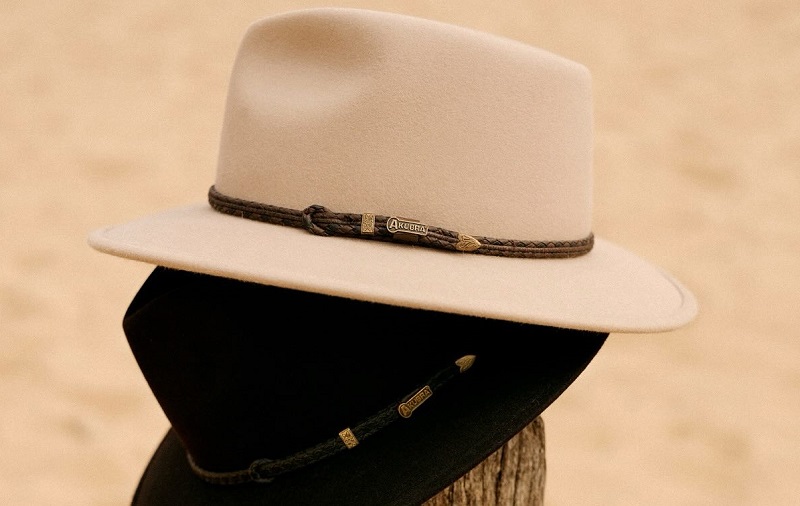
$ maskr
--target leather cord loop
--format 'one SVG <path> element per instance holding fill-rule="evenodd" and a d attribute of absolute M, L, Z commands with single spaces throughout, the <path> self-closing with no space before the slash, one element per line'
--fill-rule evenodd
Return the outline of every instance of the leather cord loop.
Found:
<path fill-rule="evenodd" d="M 326 230 L 317 225 L 314 221 L 314 215 L 317 213 L 325 213 L 329 211 L 324 206 L 318 205 L 313 205 L 304 209 L 302 213 L 303 221 L 305 228 L 311 233 L 317 235 L 325 236 L 330 234 L 326 233 Z"/>

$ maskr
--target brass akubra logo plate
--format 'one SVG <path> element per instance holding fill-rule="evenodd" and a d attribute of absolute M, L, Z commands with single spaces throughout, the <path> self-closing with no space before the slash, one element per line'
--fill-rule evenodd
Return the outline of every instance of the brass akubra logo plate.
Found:
<path fill-rule="evenodd" d="M 404 418 L 409 418 L 418 407 L 429 398 L 431 397 L 433 392 L 430 387 L 426 385 L 416 393 L 407 401 L 398 405 L 398 413 Z"/>
<path fill-rule="evenodd" d="M 426 236 L 428 233 L 428 225 L 423 224 L 418 221 L 405 218 L 395 217 L 389 217 L 386 223 L 387 230 L 392 233 L 400 233 L 411 234 L 419 236 Z"/>

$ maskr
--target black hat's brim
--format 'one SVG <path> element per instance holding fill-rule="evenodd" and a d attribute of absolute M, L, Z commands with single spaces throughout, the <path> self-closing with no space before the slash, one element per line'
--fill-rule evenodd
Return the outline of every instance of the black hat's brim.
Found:
<path fill-rule="evenodd" d="M 573 383 L 601 348 L 608 334 L 575 331 L 550 336 L 530 347 L 533 351 L 529 355 L 519 350 L 479 356 L 474 366 L 437 399 L 436 409 L 421 410 L 409 419 L 390 425 L 356 447 L 264 484 L 216 485 L 205 482 L 194 474 L 189 465 L 182 442 L 174 430 L 170 429 L 155 452 L 142 476 L 133 499 L 133 505 L 289 505 L 408 506 L 419 505 L 457 480 L 502 446 L 538 416 Z"/>

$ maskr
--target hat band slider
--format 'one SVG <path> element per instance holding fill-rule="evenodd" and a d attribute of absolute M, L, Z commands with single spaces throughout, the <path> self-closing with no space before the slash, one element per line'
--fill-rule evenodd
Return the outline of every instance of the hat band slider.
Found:
<path fill-rule="evenodd" d="M 312 205 L 301 211 L 236 198 L 224 195 L 211 186 L 208 193 L 208 199 L 211 207 L 222 213 L 268 223 L 305 229 L 314 235 L 359 238 L 391 242 L 410 243 L 438 249 L 497 256 L 524 258 L 566 258 L 584 255 L 592 249 L 594 241 L 593 233 L 582 239 L 570 241 L 541 241 L 502 239 L 470 235 L 424 224 L 416 220 L 394 216 L 382 216 L 369 213 L 335 213 L 320 205 Z"/>
<path fill-rule="evenodd" d="M 383 409 L 352 428 L 345 428 L 335 437 L 282 459 L 259 459 L 252 462 L 248 469 L 223 472 L 211 471 L 201 468 L 187 452 L 187 458 L 194 473 L 204 480 L 213 484 L 230 485 L 251 482 L 267 483 L 282 474 L 299 469 L 336 454 L 343 450 L 350 449 L 395 421 L 408 418 L 427 400 L 450 380 L 471 367 L 475 359 L 475 355 L 467 355 L 457 359 L 454 363 L 435 374 L 424 386 L 402 400 Z"/>

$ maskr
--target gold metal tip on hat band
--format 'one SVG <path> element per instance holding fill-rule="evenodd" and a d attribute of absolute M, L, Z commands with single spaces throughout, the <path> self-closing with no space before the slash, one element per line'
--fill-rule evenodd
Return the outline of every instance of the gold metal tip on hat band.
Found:
<path fill-rule="evenodd" d="M 593 233 L 580 240 L 560 241 L 542 241 L 507 239 L 474 236 L 425 224 L 413 219 L 396 216 L 382 216 L 371 213 L 335 213 L 320 205 L 312 205 L 302 210 L 290 209 L 226 196 L 211 186 L 208 193 L 209 205 L 219 212 L 256 221 L 305 229 L 314 235 L 358 238 L 390 242 L 409 243 L 438 249 L 495 256 L 526 258 L 567 258 L 581 256 L 591 251 L 594 243 Z"/>
<path fill-rule="evenodd" d="M 473 364 L 475 360 L 475 355 L 465 355 L 454 362 L 459 368 L 459 372 L 463 373 L 469 369 Z"/>
<path fill-rule="evenodd" d="M 465 355 L 439 371 L 418 389 L 398 402 L 379 411 L 352 428 L 348 427 L 340 431 L 335 437 L 281 459 L 259 459 L 252 462 L 249 468 L 231 471 L 210 471 L 198 465 L 187 452 L 187 460 L 193 472 L 207 482 L 223 485 L 233 485 L 251 482 L 268 483 L 282 474 L 296 470 L 345 450 L 350 450 L 359 445 L 361 441 L 373 435 L 397 420 L 408 418 L 426 401 L 432 397 L 434 391 L 438 391 L 454 378 L 469 369 L 475 361 L 475 355 Z"/>

